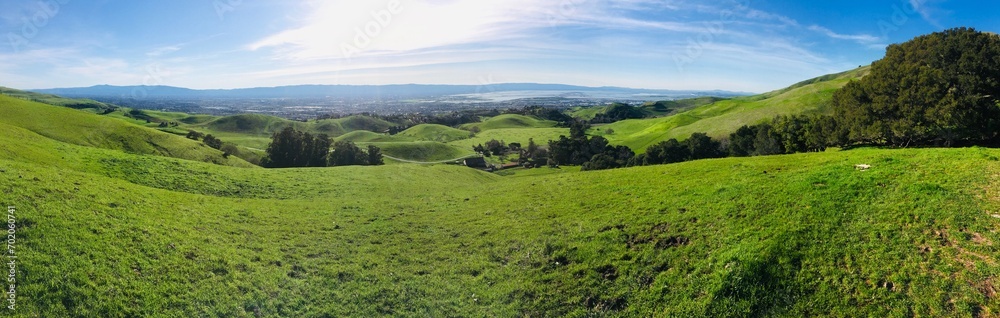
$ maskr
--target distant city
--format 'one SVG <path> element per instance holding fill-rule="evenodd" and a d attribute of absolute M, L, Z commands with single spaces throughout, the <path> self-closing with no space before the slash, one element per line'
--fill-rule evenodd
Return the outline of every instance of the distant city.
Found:
<path fill-rule="evenodd" d="M 652 101 L 674 100 L 706 96 L 723 97 L 744 96 L 750 93 L 722 91 L 687 91 L 653 90 L 607 87 L 598 88 L 563 85 L 535 84 L 497 84 L 493 85 L 416 85 L 348 86 L 317 85 L 227 90 L 194 90 L 164 86 L 97 86 L 82 88 L 38 89 L 31 91 L 77 98 L 86 98 L 131 108 L 217 115 L 227 115 L 245 113 L 258 113 L 293 119 L 308 119 L 323 115 L 369 113 L 385 115 L 412 113 L 431 114 L 471 109 L 503 109 L 536 106 L 561 109 L 582 106 L 597 106 L 616 102 L 637 105 Z"/>

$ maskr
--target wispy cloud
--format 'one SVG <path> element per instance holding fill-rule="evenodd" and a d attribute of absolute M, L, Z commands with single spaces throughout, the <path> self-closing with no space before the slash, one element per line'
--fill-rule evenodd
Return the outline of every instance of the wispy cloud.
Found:
<path fill-rule="evenodd" d="M 154 49 L 146 53 L 147 56 L 153 58 L 158 57 L 178 51 L 182 49 L 182 45 L 172 45 L 168 46 L 165 46 Z"/>
<path fill-rule="evenodd" d="M 607 1 L 581 0 L 551 1 L 517 0 L 497 1 L 459 0 L 446 2 L 413 0 L 401 0 L 397 14 L 387 14 L 388 8 L 380 2 L 374 4 L 367 2 L 350 3 L 334 2 L 313 3 L 303 25 L 269 36 L 247 46 L 251 50 L 272 49 L 278 58 L 296 60 L 345 58 L 348 52 L 395 52 L 488 42 L 501 43 L 516 39 L 544 36 L 559 27 L 585 27 L 616 30 L 647 30 L 690 33 L 704 32 L 705 27 L 699 24 L 679 21 L 662 21 L 634 18 L 625 13 L 643 10 L 678 10 L 682 7 L 672 1 L 654 0 Z"/>
<path fill-rule="evenodd" d="M 816 25 L 812 25 L 808 27 L 808 30 L 813 31 L 834 39 L 854 41 L 864 45 L 868 45 L 877 42 L 881 40 L 880 38 L 872 35 L 864 34 L 843 34 L 837 33 L 827 28 Z"/>
<path fill-rule="evenodd" d="M 777 21 L 787 26 L 799 26 L 799 22 L 794 19 L 781 15 L 763 11 L 755 9 L 748 9 L 745 14 L 749 18 L 753 19 L 766 20 L 770 20 Z"/>
<path fill-rule="evenodd" d="M 445 2 L 405 1 L 383 2 L 319 2 L 310 4 L 313 13 L 306 17 L 302 25 L 273 35 L 249 45 L 250 50 L 273 49 L 280 58 L 300 60 L 342 58 L 357 52 L 405 51 L 486 41 L 494 41 L 511 37 L 528 27 L 525 22 L 544 23 L 546 11 L 553 16 L 557 15 L 558 4 L 544 6 L 530 0 L 516 0 L 501 2 L 469 1 L 465 0 Z M 388 3 L 399 3 L 391 9 Z"/>
<path fill-rule="evenodd" d="M 934 16 L 934 9 L 928 5 L 929 0 L 909 0 L 910 4 L 914 11 L 921 15 L 924 20 L 938 28 L 944 28 L 941 24 Z"/>

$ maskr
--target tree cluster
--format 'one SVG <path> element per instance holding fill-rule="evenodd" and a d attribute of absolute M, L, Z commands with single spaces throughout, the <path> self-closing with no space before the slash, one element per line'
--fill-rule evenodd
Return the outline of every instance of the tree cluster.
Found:
<path fill-rule="evenodd" d="M 637 119 L 646 117 L 641 109 L 627 104 L 619 103 L 613 103 L 603 112 L 595 116 L 590 122 L 593 123 L 612 123 L 628 119 Z"/>
<path fill-rule="evenodd" d="M 1000 35 L 980 32 L 970 28 L 957 28 L 919 37 L 906 43 L 888 46 L 886 57 L 872 64 L 870 74 L 861 80 L 850 83 L 834 94 L 833 103 L 838 124 L 846 131 L 846 138 L 849 143 L 899 147 L 916 146 L 945 146 L 987 144 L 996 143 L 1000 130 Z"/>
<path fill-rule="evenodd" d="M 206 135 L 203 133 L 192 130 L 190 130 L 186 136 L 186 138 L 197 141 L 201 139 L 205 145 L 223 152 L 223 156 L 227 158 L 231 155 L 235 155 L 239 156 L 241 154 L 238 147 L 234 144 L 224 142 L 210 134 Z M 250 158 L 244 158 L 251 162 Z"/>
<path fill-rule="evenodd" d="M 287 127 L 272 136 L 272 141 L 266 151 L 267 155 L 262 162 L 265 167 L 274 168 L 342 166 L 355 165 L 383 165 L 381 150 L 375 146 L 369 146 L 367 151 L 363 150 L 353 143 L 346 141 L 341 141 L 331 144 L 332 139 L 323 133 L 315 136 L 307 132 L 298 131 L 291 127 Z"/>
<path fill-rule="evenodd" d="M 547 162 L 549 166 L 568 165 L 582 165 L 584 170 L 598 170 L 625 167 L 635 154 L 631 149 L 625 146 L 611 146 L 606 138 L 600 136 L 588 137 L 585 132 L 591 126 L 583 121 L 575 121 L 570 124 L 570 137 L 560 136 L 560 140 L 549 141 L 548 158 Z"/>
<path fill-rule="evenodd" d="M 838 127 L 835 119 L 831 116 L 811 115 L 797 115 L 795 116 L 779 116 L 767 122 L 751 126 L 743 126 L 729 136 L 727 149 L 730 155 L 735 157 L 758 156 L 825 151 L 828 147 L 842 145 L 846 143 L 843 130 Z"/>
<path fill-rule="evenodd" d="M 548 163 L 549 152 L 535 143 L 533 139 L 529 139 L 529 142 L 527 146 L 522 148 L 519 144 L 519 155 L 518 164 L 531 168 L 532 167 L 542 167 Z"/>
<path fill-rule="evenodd" d="M 362 149 L 352 142 L 346 141 L 338 141 L 333 144 L 333 148 L 329 155 L 329 166 L 341 166 L 364 165 L 380 165 L 384 164 L 380 148 L 373 145 L 368 145 L 366 150 Z"/>

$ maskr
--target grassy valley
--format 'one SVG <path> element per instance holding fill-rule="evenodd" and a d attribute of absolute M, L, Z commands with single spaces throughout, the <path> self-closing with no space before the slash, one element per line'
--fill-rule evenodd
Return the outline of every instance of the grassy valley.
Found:
<path fill-rule="evenodd" d="M 996 315 L 1000 309 L 995 292 L 999 268 L 995 260 L 999 204 L 995 199 L 1000 152 L 988 149 L 861 150 L 771 157 L 722 159 L 600 172 L 501 177 L 462 167 L 407 165 L 321 169 L 247 169 L 70 144 L 1 122 L 5 144 L 0 159 L 0 201 L 18 206 L 21 278 L 19 312 L 56 316 L 129 316 L 168 313 L 186 316 L 578 316 L 599 315 L 632 316 L 851 316 L 861 312 L 877 315 Z M 867 172 L 854 169 L 859 162 L 873 165 Z"/>

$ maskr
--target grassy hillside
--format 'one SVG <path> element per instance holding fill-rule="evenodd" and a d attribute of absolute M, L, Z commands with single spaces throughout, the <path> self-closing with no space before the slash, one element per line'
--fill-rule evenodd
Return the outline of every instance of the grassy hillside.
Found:
<path fill-rule="evenodd" d="M 336 119 L 322 120 L 310 122 L 312 131 L 318 133 L 324 133 L 333 136 L 339 136 L 354 131 L 363 130 L 376 132 L 380 132 L 384 131 L 390 127 L 397 125 L 380 119 L 359 115 Z"/>
<path fill-rule="evenodd" d="M 569 128 L 508 128 L 506 129 L 497 129 L 487 130 L 477 134 L 474 138 L 466 139 L 451 142 L 448 144 L 464 149 L 472 149 L 473 146 L 484 144 L 490 140 L 496 139 L 508 143 L 520 143 L 526 147 L 530 139 L 534 139 L 535 142 L 540 145 L 547 145 L 548 140 L 558 140 L 561 135 L 569 136 Z"/>
<path fill-rule="evenodd" d="M 416 141 L 414 138 L 398 135 L 390 135 L 368 131 L 354 131 L 335 138 L 337 140 L 349 141 L 359 143 L 400 142 L 407 142 Z"/>
<path fill-rule="evenodd" d="M 448 142 L 465 139 L 469 139 L 470 132 L 441 125 L 425 124 L 421 125 L 418 125 L 399 133 L 400 136 L 409 137 L 416 140 L 429 141 Z"/>
<path fill-rule="evenodd" d="M 465 149 L 460 148 L 440 142 L 424 141 L 417 141 L 413 142 L 388 142 L 375 143 L 373 144 L 381 148 L 382 154 L 400 159 L 421 162 L 434 162 L 453 159 L 473 155 L 474 153 L 471 148 Z"/>
<path fill-rule="evenodd" d="M 668 115 L 692 109 L 700 106 L 707 105 L 721 101 L 726 100 L 725 98 L 711 97 L 699 97 L 696 98 L 668 101 L 649 102 L 640 107 L 642 111 L 651 117 L 662 116 Z"/>
<path fill-rule="evenodd" d="M 262 316 L 714 316 L 994 316 L 1000 313 L 1000 301 L 996 298 L 1000 212 L 1000 151 L 988 149 L 861 150 L 784 156 L 712 160 L 630 169 L 503 178 L 460 167 L 407 165 L 321 169 L 243 169 L 67 144 L 6 123 L 0 123 L 0 204 L 16 206 L 18 220 L 18 315 L 25 316 Z M 858 163 L 872 164 L 871 171 L 854 170 Z"/>
<path fill-rule="evenodd" d="M 0 123 L 23 128 L 49 138 L 71 144 L 123 151 L 128 153 L 163 156 L 228 165 L 250 167 L 249 163 L 236 158 L 224 158 L 221 152 L 198 142 L 148 128 L 78 110 L 23 100 L 7 96 L 0 96 Z"/>
<path fill-rule="evenodd" d="M 649 102 L 639 107 L 645 115 L 649 117 L 655 117 L 668 115 L 688 110 L 700 106 L 711 104 L 726 99 L 715 97 L 700 97 L 695 98 L 667 101 Z M 577 107 L 567 112 L 571 117 L 589 120 L 594 119 L 597 115 L 605 113 L 610 106 L 597 106 L 595 107 Z"/>
<path fill-rule="evenodd" d="M 602 127 L 604 129 L 611 128 L 616 133 L 604 136 L 613 143 L 628 146 L 637 150 L 643 150 L 652 144 L 672 138 L 684 139 L 696 132 L 704 132 L 713 137 L 724 137 L 744 125 L 751 125 L 781 115 L 812 113 L 825 113 L 829 111 L 833 93 L 851 81 L 862 77 L 869 72 L 869 66 L 842 73 L 829 75 L 799 83 L 788 88 L 759 95 L 723 100 L 674 115 L 660 118 L 622 121 Z"/>
<path fill-rule="evenodd" d="M 150 122 L 127 115 L 131 109 L 123 109 L 104 115 L 112 118 L 178 135 L 185 135 L 189 130 L 193 130 L 212 135 L 223 140 L 243 147 L 250 151 L 261 152 L 270 142 L 270 137 L 276 132 L 288 127 L 316 134 L 326 134 L 332 137 L 342 136 L 354 132 L 380 132 L 396 124 L 365 116 L 351 116 L 343 118 L 305 122 L 295 121 L 267 115 L 255 114 L 245 114 L 230 116 L 192 115 L 183 113 L 142 110 Z M 376 140 L 362 140 L 371 136 L 364 133 L 360 133 L 343 139 L 358 141 L 378 141 Z M 179 123 L 177 127 L 158 128 L 160 122 Z M 405 141 L 409 139 L 399 138 L 390 141 Z"/>
<path fill-rule="evenodd" d="M 528 116 L 512 114 L 506 114 L 486 119 L 480 123 L 462 125 L 462 129 L 468 130 L 473 127 L 477 127 L 483 131 L 495 129 L 516 128 L 553 128 L 558 124 L 553 121 L 547 121 Z"/>
<path fill-rule="evenodd" d="M 0 87 L 0 95 L 4 95 L 24 100 L 33 101 L 46 104 L 90 111 L 96 113 L 103 113 L 117 108 L 116 106 L 88 99 L 73 99 L 47 94 L 42 94 L 3 87 Z"/>
<path fill-rule="evenodd" d="M 593 106 L 591 107 L 576 107 L 569 110 L 567 112 L 568 115 L 574 118 L 578 118 L 588 120 L 592 119 L 598 115 L 606 112 L 609 106 Z"/>

